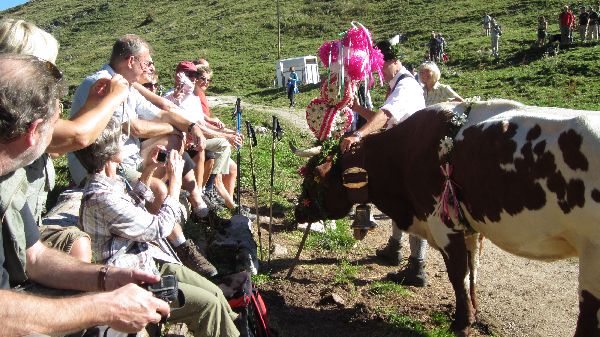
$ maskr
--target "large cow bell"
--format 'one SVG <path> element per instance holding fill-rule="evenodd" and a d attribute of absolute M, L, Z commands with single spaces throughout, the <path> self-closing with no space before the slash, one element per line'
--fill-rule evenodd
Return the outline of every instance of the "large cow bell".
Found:
<path fill-rule="evenodd" d="M 372 219 L 370 206 L 366 204 L 361 204 L 356 206 L 353 224 L 352 222 L 351 227 L 354 233 L 353 235 L 356 240 L 361 240 L 365 237 L 369 230 L 374 229 L 377 225 Z"/>

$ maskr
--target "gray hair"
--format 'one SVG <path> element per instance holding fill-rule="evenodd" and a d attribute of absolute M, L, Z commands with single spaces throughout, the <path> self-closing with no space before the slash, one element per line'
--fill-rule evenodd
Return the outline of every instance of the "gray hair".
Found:
<path fill-rule="evenodd" d="M 110 60 L 109 62 L 111 66 L 114 66 L 121 61 L 127 59 L 131 56 L 139 56 L 145 48 L 150 51 L 150 47 L 148 43 L 140 37 L 136 35 L 132 34 L 127 34 L 116 40 L 113 46 Z"/>
<path fill-rule="evenodd" d="M 101 172 L 108 161 L 120 152 L 120 134 L 121 136 L 120 128 L 121 124 L 114 118 L 112 118 L 96 140 L 88 146 L 82 149 L 75 151 L 74 154 L 89 174 Z"/>
<path fill-rule="evenodd" d="M 33 55 L 39 58 L 55 63 L 58 53 L 59 45 L 56 39 L 50 34 L 44 31 L 32 23 L 22 20 L 7 18 L 0 21 L 0 52 L 5 53 L 26 54 Z"/>
<path fill-rule="evenodd" d="M 427 70 L 431 71 L 432 75 L 432 79 L 434 79 L 436 83 L 437 82 L 438 82 L 441 76 L 441 72 L 439 68 L 436 64 L 435 62 L 427 61 L 426 61 L 419 66 L 419 73 L 423 70 Z"/>
<path fill-rule="evenodd" d="M 0 53 L 0 143 L 7 143 L 26 132 L 33 121 L 41 119 L 47 122 L 55 115 L 57 108 L 57 101 L 66 94 L 67 88 L 63 76 L 53 63 L 43 60 L 31 55 L 24 55 L 4 53 Z M 40 125 L 44 127 L 46 123 Z"/>

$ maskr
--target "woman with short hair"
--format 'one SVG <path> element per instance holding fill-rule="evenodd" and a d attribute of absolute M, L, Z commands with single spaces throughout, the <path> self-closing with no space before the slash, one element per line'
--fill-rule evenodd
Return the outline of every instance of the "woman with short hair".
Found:
<path fill-rule="evenodd" d="M 433 62 L 428 61 L 420 65 L 419 70 L 419 81 L 422 82 L 425 101 L 426 106 L 448 101 L 463 102 L 463 98 L 454 91 L 449 85 L 441 84 L 439 81 L 441 74 L 439 67 Z"/>

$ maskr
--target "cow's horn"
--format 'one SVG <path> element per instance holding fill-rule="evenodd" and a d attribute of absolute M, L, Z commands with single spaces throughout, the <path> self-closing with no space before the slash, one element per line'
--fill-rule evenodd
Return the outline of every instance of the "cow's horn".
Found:
<path fill-rule="evenodd" d="M 303 149 L 298 149 L 290 140 L 289 144 L 290 150 L 296 155 L 300 157 L 311 157 L 320 153 L 321 149 L 321 146 L 318 146 L 307 149 L 301 150 Z"/>

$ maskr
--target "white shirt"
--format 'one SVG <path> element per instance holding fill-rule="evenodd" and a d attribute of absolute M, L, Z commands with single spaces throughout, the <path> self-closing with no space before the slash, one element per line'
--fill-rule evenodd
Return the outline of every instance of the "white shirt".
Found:
<path fill-rule="evenodd" d="M 172 88 L 166 92 L 163 97 L 167 99 L 177 105 L 180 109 L 175 111 L 186 119 L 197 123 L 203 125 L 205 124 L 204 114 L 199 96 L 196 95 L 192 92 L 187 95 L 179 100 L 175 99 L 174 94 L 174 89 Z"/>
<path fill-rule="evenodd" d="M 415 112 L 424 108 L 425 106 L 423 91 L 420 85 L 403 66 L 400 70 L 389 83 L 390 88 L 392 89 L 384 104 L 380 109 L 387 113 L 390 117 L 386 125 L 386 130 L 402 122 Z M 407 76 L 398 82 L 398 78 L 403 74 L 407 74 Z"/>
<path fill-rule="evenodd" d="M 132 119 L 152 120 L 158 117 L 160 109 L 147 100 L 132 86 L 130 86 L 127 100 L 115 110 L 113 117 L 124 123 Z M 70 112 L 70 116 L 76 114 L 84 105 L 88 97 L 90 88 L 101 78 L 110 78 L 117 73 L 106 63 L 100 70 L 84 79 L 75 92 Z M 123 165 L 135 169 L 143 162 L 140 153 L 140 142 L 138 138 L 131 136 L 128 132 L 124 132 L 121 136 L 123 144 L 121 148 L 121 152 L 123 157 Z M 73 180 L 77 185 L 85 178 L 87 172 L 72 153 L 67 154 L 69 170 Z"/>

